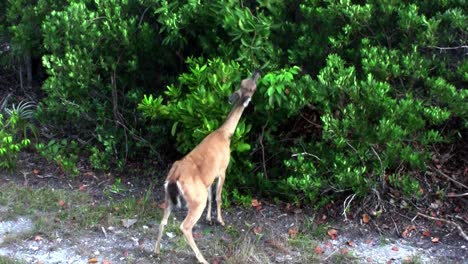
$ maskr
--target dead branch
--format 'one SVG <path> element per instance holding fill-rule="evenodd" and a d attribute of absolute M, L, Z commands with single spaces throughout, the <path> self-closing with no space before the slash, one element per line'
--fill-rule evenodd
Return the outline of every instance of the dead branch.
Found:
<path fill-rule="evenodd" d="M 262 162 L 264 174 L 264 176 L 267 180 L 268 178 L 267 171 L 266 167 L 265 154 L 263 142 L 264 134 L 266 126 L 267 127 L 269 120 L 267 120 L 267 121 L 263 127 L 262 128 L 262 132 L 260 136 L 259 141 L 261 146 L 262 154 Z"/>
<path fill-rule="evenodd" d="M 446 195 L 446 197 L 453 198 L 459 197 L 463 197 L 468 196 L 468 193 L 456 194 L 450 194 L 450 193 Z"/>
<path fill-rule="evenodd" d="M 441 50 L 449 50 L 464 49 L 468 49 L 468 46 L 465 46 L 461 45 L 463 46 L 451 47 L 444 47 L 432 46 L 428 46 L 428 48 L 436 49 Z"/>
<path fill-rule="evenodd" d="M 354 195 L 349 195 L 345 200 L 343 204 L 343 214 L 345 218 L 345 222 L 346 221 L 348 220 L 346 212 L 350 206 L 351 202 L 352 202 L 356 195 L 357 194 L 352 194 Z"/>
<path fill-rule="evenodd" d="M 301 153 L 292 154 L 291 157 L 302 156 L 311 156 L 315 158 L 320 161 L 322 160 L 317 156 L 313 154 L 305 152 L 303 152 Z"/>
<path fill-rule="evenodd" d="M 417 215 L 424 217 L 428 219 L 436 221 L 440 221 L 445 222 L 454 226 L 459 230 L 461 236 L 467 241 L 468 241 L 468 236 L 461 227 L 460 225 L 452 221 L 446 219 L 433 217 L 431 216 L 426 215 L 419 212 L 418 211 Z"/>
<path fill-rule="evenodd" d="M 443 172 L 439 170 L 434 170 L 442 176 L 448 179 L 458 185 L 466 189 L 468 189 L 468 186 L 464 185 L 464 184 L 459 182 Z"/>

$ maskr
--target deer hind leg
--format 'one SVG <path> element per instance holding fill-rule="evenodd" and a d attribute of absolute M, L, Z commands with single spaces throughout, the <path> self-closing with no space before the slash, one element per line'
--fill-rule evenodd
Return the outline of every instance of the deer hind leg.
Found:
<path fill-rule="evenodd" d="M 199 192 L 197 196 L 192 196 L 191 198 L 196 197 L 194 200 L 190 199 L 187 194 L 186 199 L 188 203 L 188 213 L 185 219 L 182 223 L 180 227 L 184 235 L 187 242 L 194 252 L 197 259 L 200 263 L 208 264 L 208 263 L 201 253 L 196 244 L 194 240 L 192 231 L 193 227 L 200 218 L 204 210 L 205 206 L 205 202 L 207 199 L 207 192 L 204 186 L 198 190 L 204 190 Z"/>
<path fill-rule="evenodd" d="M 211 224 L 212 223 L 211 216 L 212 200 L 212 186 L 210 185 L 207 189 L 208 193 L 207 204 L 207 213 L 206 218 L 207 222 Z"/>
<path fill-rule="evenodd" d="M 224 226 L 225 224 L 223 220 L 221 212 L 222 196 L 222 190 L 225 178 L 225 174 L 221 174 L 218 178 L 218 180 L 216 192 L 217 212 L 217 221 L 220 225 Z"/>
<path fill-rule="evenodd" d="M 163 217 L 159 226 L 159 231 L 157 239 L 154 250 L 155 254 L 159 254 L 160 252 L 160 246 L 163 233 L 165 225 L 167 225 L 167 222 L 170 214 L 172 210 L 172 205 L 168 196 L 167 192 L 166 191 L 165 200 L 165 207 L 163 215 Z"/>

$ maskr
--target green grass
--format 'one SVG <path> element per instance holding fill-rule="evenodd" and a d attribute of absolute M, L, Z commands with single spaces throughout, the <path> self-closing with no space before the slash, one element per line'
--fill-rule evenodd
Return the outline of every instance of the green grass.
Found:
<path fill-rule="evenodd" d="M 72 232 L 86 228 L 91 228 L 100 225 L 115 225 L 120 224 L 120 219 L 131 218 L 137 218 L 141 224 L 151 220 L 160 219 L 160 213 L 156 203 L 151 200 L 151 194 L 149 190 L 143 197 L 119 199 L 111 201 L 94 201 L 88 193 L 79 191 L 44 188 L 30 188 L 11 183 L 11 184 L 1 187 L 4 189 L 0 193 L 0 205 L 9 209 L 3 213 L 3 218 L 7 220 L 15 219 L 18 216 L 28 216 L 34 222 L 34 228 L 33 232 L 49 235 L 53 235 L 53 230 L 62 229 L 68 232 Z"/>
<path fill-rule="evenodd" d="M 0 256 L 0 264 L 22 264 L 26 262 L 19 261 L 11 258 L 10 258 L 6 256 Z"/>

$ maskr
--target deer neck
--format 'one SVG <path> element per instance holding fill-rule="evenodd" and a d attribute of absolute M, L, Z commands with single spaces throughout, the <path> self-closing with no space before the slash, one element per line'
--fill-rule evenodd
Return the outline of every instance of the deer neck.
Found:
<path fill-rule="evenodd" d="M 238 103 L 231 111 L 228 116 L 226 120 L 223 124 L 219 129 L 220 130 L 227 134 L 228 138 L 231 138 L 234 133 L 237 126 L 244 110 L 245 108 L 242 103 Z"/>

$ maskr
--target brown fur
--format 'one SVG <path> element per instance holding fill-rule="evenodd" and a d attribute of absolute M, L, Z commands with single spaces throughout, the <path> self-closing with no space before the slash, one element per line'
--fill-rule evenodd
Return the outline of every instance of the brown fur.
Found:
<path fill-rule="evenodd" d="M 201 263 L 208 263 L 203 256 L 196 245 L 193 238 L 192 231 L 193 227 L 201 216 L 208 201 L 208 205 L 207 220 L 211 222 L 211 186 L 215 179 L 218 178 L 218 183 L 216 191 L 217 213 L 217 222 L 224 226 L 224 223 L 221 212 L 221 194 L 225 178 L 225 174 L 230 158 L 230 139 L 233 134 L 245 107 L 247 106 L 256 90 L 256 83 L 260 75 L 258 71 L 255 71 L 251 78 L 241 81 L 241 88 L 230 96 L 230 101 L 238 100 L 233 109 L 228 116 L 224 124 L 218 129 L 207 136 L 204 140 L 182 159 L 174 163 L 167 177 L 165 188 L 166 193 L 165 198 L 166 206 L 163 217 L 159 228 L 159 232 L 155 246 L 155 253 L 160 254 L 160 243 L 164 229 L 173 206 L 178 204 L 178 197 L 182 196 L 186 202 L 188 207 L 188 213 L 180 227 L 185 237 L 187 242 L 195 253 L 197 260 Z"/>

